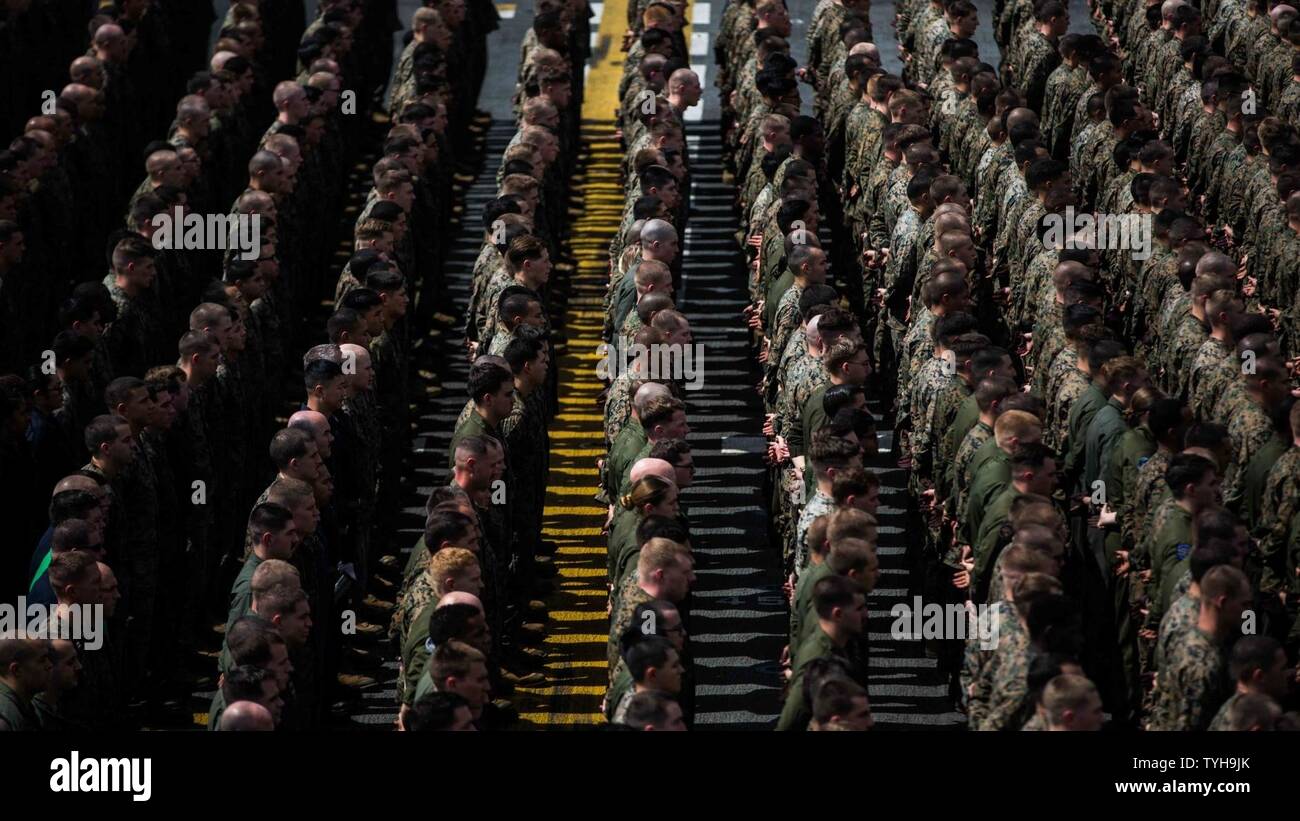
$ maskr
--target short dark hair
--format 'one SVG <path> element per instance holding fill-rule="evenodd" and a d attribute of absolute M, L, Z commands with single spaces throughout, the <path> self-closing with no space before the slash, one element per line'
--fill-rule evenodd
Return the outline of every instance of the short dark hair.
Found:
<path fill-rule="evenodd" d="M 263 685 L 266 679 L 272 676 L 270 672 L 260 667 L 249 664 L 243 664 L 235 667 L 224 674 L 221 692 L 227 705 L 240 701 L 252 701 L 260 703 L 264 697 Z"/>
<path fill-rule="evenodd" d="M 867 692 L 863 687 L 850 679 L 836 675 L 832 675 L 822 679 L 815 691 L 812 706 L 814 720 L 820 724 L 828 721 L 835 716 L 844 715 L 851 712 L 855 700 L 867 697 Z"/>
<path fill-rule="evenodd" d="M 53 340 L 51 347 L 55 354 L 56 365 L 62 365 L 72 360 L 81 358 L 94 350 L 94 342 L 78 334 L 66 330 L 58 333 Z"/>
<path fill-rule="evenodd" d="M 1173 456 L 1165 473 L 1165 480 L 1174 498 L 1179 500 L 1183 498 L 1186 485 L 1199 483 L 1209 472 L 1218 472 L 1214 463 L 1202 456 L 1188 453 L 1180 453 Z"/>
<path fill-rule="evenodd" d="M 84 519 L 76 518 L 68 518 L 54 526 L 51 539 L 51 551 L 56 554 L 72 550 L 77 550 L 90 547 L 90 529 L 88 524 Z M 84 492 L 87 496 L 92 495 Z"/>
<path fill-rule="evenodd" d="M 269 447 L 269 455 L 273 464 L 279 469 L 283 469 L 294 459 L 303 458 L 306 454 L 310 445 L 314 444 L 314 438 L 305 431 L 294 428 L 287 428 L 279 431 L 274 435 Z"/>
<path fill-rule="evenodd" d="M 293 519 L 293 515 L 291 511 L 282 505 L 271 502 L 265 502 L 254 507 L 249 516 L 248 529 L 254 543 L 260 542 L 261 538 L 267 533 L 281 533 Z"/>
<path fill-rule="evenodd" d="M 435 607 L 429 618 L 429 639 L 436 646 L 452 640 L 463 640 L 469 632 L 469 623 L 480 614 L 480 609 L 470 604 L 457 603 Z"/>
<path fill-rule="evenodd" d="M 241 617 L 232 624 L 226 635 L 226 645 L 236 666 L 249 665 L 264 668 L 271 663 L 272 647 L 285 643 L 274 624 L 259 616 L 253 614 Z"/>
<path fill-rule="evenodd" d="M 406 731 L 447 731 L 454 725 L 456 712 L 463 708 L 468 708 L 468 702 L 461 696 L 452 692 L 435 691 L 425 695 L 413 704 L 405 722 Z"/>
<path fill-rule="evenodd" d="M 306 365 L 304 369 L 304 386 L 307 391 L 311 391 L 318 385 L 325 385 L 337 378 L 344 376 L 342 366 L 338 363 L 325 359 L 318 359 Z"/>
<path fill-rule="evenodd" d="M 65 521 L 72 519 L 85 519 L 99 504 L 98 500 L 94 494 L 84 490 L 67 490 L 56 494 L 52 497 L 49 509 L 49 517 L 52 525 L 56 526 Z"/>
<path fill-rule="evenodd" d="M 97 453 L 101 445 L 114 441 L 117 437 L 117 428 L 128 424 L 125 419 L 115 414 L 105 414 L 96 417 L 88 424 L 83 432 L 83 441 L 88 451 L 93 455 Z"/>
<path fill-rule="evenodd" d="M 643 682 L 648 671 L 653 668 L 661 669 L 668 663 L 669 653 L 675 651 L 669 639 L 654 635 L 645 637 L 628 647 L 623 657 L 633 681 L 639 683 Z M 642 626 L 635 624 L 630 629 L 640 631 Z"/>
<path fill-rule="evenodd" d="M 1217 423 L 1207 422 L 1201 422 L 1193 425 L 1186 432 L 1183 443 L 1185 448 L 1202 447 L 1209 449 L 1214 449 L 1222 446 L 1228 439 L 1228 432 L 1225 426 Z"/>
<path fill-rule="evenodd" d="M 147 389 L 147 385 L 142 379 L 132 376 L 126 376 L 115 379 L 109 383 L 105 390 L 105 402 L 109 409 L 115 408 L 120 404 L 127 401 L 132 392 L 141 389 Z"/>
<path fill-rule="evenodd" d="M 344 332 L 353 332 L 363 321 L 361 315 L 350 308 L 340 307 L 327 321 L 326 329 L 328 338 L 331 344 L 339 344 Z"/>
<path fill-rule="evenodd" d="M 525 366 L 535 360 L 547 347 L 544 338 L 537 329 L 525 326 L 516 329 L 514 336 L 507 345 L 502 355 L 510 366 L 511 372 L 517 374 L 522 372 Z"/>
<path fill-rule="evenodd" d="M 1247 635 L 1237 639 L 1233 646 L 1229 661 L 1229 671 L 1233 681 L 1240 682 L 1249 678 L 1256 672 L 1270 669 L 1274 664 L 1278 650 L 1283 648 L 1276 638 L 1268 636 Z"/>
<path fill-rule="evenodd" d="M 1055 453 L 1050 447 L 1038 442 L 1027 442 L 1019 445 L 1011 457 L 1011 465 L 1013 470 L 1027 468 L 1036 471 L 1042 467 L 1048 459 L 1055 459 Z"/>
<path fill-rule="evenodd" d="M 389 267 L 382 267 L 373 266 L 365 276 L 365 287 L 379 293 L 395 292 L 405 287 L 406 281 L 402 273 Z"/>
<path fill-rule="evenodd" d="M 340 301 L 339 306 L 353 309 L 363 315 L 382 305 L 382 300 L 377 291 L 367 287 L 360 287 L 349 291 Z"/>
<path fill-rule="evenodd" d="M 480 403 L 485 394 L 494 394 L 501 389 L 502 385 L 513 382 L 513 377 L 509 370 L 494 362 L 476 362 L 471 368 L 467 381 L 467 385 L 471 400 L 476 404 Z"/>
<path fill-rule="evenodd" d="M 668 721 L 668 707 L 677 702 L 666 693 L 654 691 L 646 691 L 632 694 L 624 718 L 624 724 L 638 729 L 646 725 L 659 726 Z"/>
<path fill-rule="evenodd" d="M 828 417 L 833 418 L 842 408 L 851 407 L 856 396 L 865 393 L 861 385 L 844 384 L 828 386 L 822 397 L 822 410 Z"/>
<path fill-rule="evenodd" d="M 815 611 L 820 618 L 830 618 L 834 609 L 848 607 L 853 604 L 855 595 L 865 595 L 862 587 L 857 583 L 844 576 L 832 575 L 818 581 L 814 587 L 813 594 Z"/>
<path fill-rule="evenodd" d="M 85 579 L 96 566 L 96 560 L 91 554 L 77 550 L 70 550 L 53 555 L 48 570 L 49 581 L 53 589 L 57 591 L 70 584 L 77 583 Z"/>
<path fill-rule="evenodd" d="M 641 522 L 637 525 L 635 537 L 638 546 L 642 546 L 652 539 L 657 538 L 664 538 L 680 544 L 686 544 L 689 540 L 689 532 L 679 519 L 653 514 L 643 518 Z"/>
<path fill-rule="evenodd" d="M 430 554 L 436 552 L 443 541 L 457 543 L 464 539 L 475 522 L 472 518 L 456 509 L 455 511 L 435 511 L 426 518 L 425 529 L 424 533 L 426 546 Z"/>

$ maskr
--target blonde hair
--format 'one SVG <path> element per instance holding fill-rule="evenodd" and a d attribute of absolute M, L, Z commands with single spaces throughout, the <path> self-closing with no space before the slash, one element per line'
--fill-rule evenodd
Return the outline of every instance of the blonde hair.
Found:
<path fill-rule="evenodd" d="M 251 581 L 251 590 L 254 596 L 267 591 L 278 585 L 285 585 L 293 587 L 302 587 L 299 572 L 294 566 L 285 561 L 277 559 L 266 559 L 254 571 Z"/>
<path fill-rule="evenodd" d="M 1001 447 L 1010 437 L 1015 437 L 1023 441 L 1028 435 L 1042 433 L 1042 424 L 1038 417 L 1025 411 L 1010 410 L 998 415 L 994 425 L 995 439 Z"/>
<path fill-rule="evenodd" d="M 436 598 L 441 599 L 446 592 L 443 588 L 443 580 L 450 576 L 460 577 L 464 575 L 473 567 L 478 566 L 478 560 L 472 552 L 466 549 L 457 547 L 448 547 L 434 553 L 430 558 L 428 567 L 426 571 L 431 582 Z"/>
<path fill-rule="evenodd" d="M 660 536 L 647 541 L 640 551 L 637 565 L 640 578 L 644 579 L 652 572 L 656 570 L 665 570 L 684 559 L 689 560 L 691 553 L 685 545 Z"/>

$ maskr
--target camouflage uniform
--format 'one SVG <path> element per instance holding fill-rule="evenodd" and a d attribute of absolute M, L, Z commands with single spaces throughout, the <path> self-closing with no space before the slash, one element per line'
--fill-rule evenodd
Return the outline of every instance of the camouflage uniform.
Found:
<path fill-rule="evenodd" d="M 981 419 L 966 435 L 958 447 L 956 455 L 951 464 L 951 476 L 949 482 L 951 490 L 946 500 L 946 510 L 950 518 L 958 519 L 964 516 L 969 500 L 969 492 L 972 479 L 970 468 L 976 454 L 985 444 L 993 439 L 993 428 Z"/>
<path fill-rule="evenodd" d="M 1023 42 L 1015 84 L 1025 93 L 1029 106 L 1037 110 L 1043 110 L 1044 97 L 1049 77 L 1060 63 L 1060 56 L 1057 45 L 1054 41 L 1036 31 Z"/>
<path fill-rule="evenodd" d="M 629 574 L 617 598 L 618 605 L 615 611 L 610 614 L 610 637 L 607 650 L 607 658 L 611 678 L 620 658 L 619 649 L 619 639 L 626 628 L 631 625 L 635 610 L 639 605 L 655 601 L 654 597 L 643 590 L 636 579 L 635 574 Z"/>
<path fill-rule="evenodd" d="M 1220 395 L 1225 383 L 1232 380 L 1237 375 L 1235 347 L 1211 337 L 1204 340 L 1192 360 L 1189 378 L 1189 394 L 1191 409 L 1198 418 L 1211 419 L 1215 402 Z"/>
<path fill-rule="evenodd" d="M 1057 353 L 1048 370 L 1042 394 L 1046 400 L 1047 408 L 1043 432 L 1043 442 L 1059 452 L 1067 434 L 1069 413 L 1072 403 L 1086 390 L 1089 383 L 1089 376 L 1079 369 L 1077 364 L 1078 354 L 1072 345 L 1068 344 Z"/>
<path fill-rule="evenodd" d="M 960 678 L 963 692 L 966 697 L 969 726 L 975 728 L 982 722 L 991 694 L 992 681 L 1002 657 L 998 650 L 1005 644 L 1016 644 L 1024 640 L 1024 630 L 1012 603 L 1005 601 L 998 601 L 980 614 L 980 629 L 967 638 Z M 993 622 L 997 625 L 998 648 L 988 649 L 982 647 L 978 635 L 990 635 Z"/>
<path fill-rule="evenodd" d="M 1138 467 L 1132 498 L 1135 542 L 1129 558 L 1136 569 L 1147 569 L 1150 565 L 1150 558 L 1144 551 L 1145 539 L 1136 538 L 1138 533 L 1151 534 L 1155 532 L 1151 525 L 1151 521 L 1156 509 L 1169 493 L 1165 478 L 1165 474 L 1172 456 L 1172 452 L 1159 447 L 1147 461 Z"/>
<path fill-rule="evenodd" d="M 1155 708 L 1148 724 L 1148 730 L 1202 730 L 1208 727 L 1218 708 L 1231 692 L 1219 642 L 1197 628 L 1188 633 L 1185 640 L 1172 648 L 1168 663 L 1159 678 Z"/>
<path fill-rule="evenodd" d="M 523 397 L 516 390 L 511 414 L 502 421 L 501 430 L 506 442 L 509 465 L 508 475 L 510 482 L 507 488 L 514 531 L 513 541 L 519 564 L 526 571 L 530 564 L 541 536 L 543 511 L 547 482 L 549 455 L 549 443 L 546 425 L 544 401 L 540 390 Z"/>
<path fill-rule="evenodd" d="M 1186 592 L 1174 599 L 1164 617 L 1160 622 L 1154 656 L 1154 669 L 1159 670 L 1164 668 L 1166 660 L 1172 658 L 1172 651 L 1186 640 L 1187 635 L 1197 627 L 1200 610 L 1200 599 Z"/>
<path fill-rule="evenodd" d="M 1294 585 L 1294 573 L 1289 566 L 1289 548 L 1287 542 L 1295 515 L 1300 506 L 1300 448 L 1290 447 L 1276 461 L 1268 472 L 1261 500 L 1258 521 L 1252 523 L 1263 567 L 1259 588 L 1261 592 L 1272 593 L 1291 590 Z"/>
<path fill-rule="evenodd" d="M 1251 399 L 1246 402 L 1228 420 L 1227 424 L 1229 436 L 1234 446 L 1234 458 L 1227 466 L 1223 481 L 1223 497 L 1225 505 L 1234 510 L 1241 501 L 1244 491 L 1244 471 L 1256 452 L 1264 445 L 1273 434 L 1273 426 L 1268 411 Z"/>
<path fill-rule="evenodd" d="M 131 625 L 128 634 L 128 654 L 137 676 L 144 675 L 151 669 L 152 634 L 159 570 L 159 519 L 157 480 L 152 464 L 145 454 L 143 440 L 138 438 L 133 444 L 136 458 L 113 479 L 115 504 L 121 504 L 124 527 L 122 532 L 119 574 L 125 577 L 129 596 L 125 595 Z"/>
<path fill-rule="evenodd" d="M 806 544 L 806 534 L 813 521 L 819 517 L 833 512 L 835 508 L 833 499 L 819 489 L 804 507 L 799 519 L 796 533 L 795 550 L 795 564 L 796 572 L 801 572 L 807 567 L 809 550 Z M 811 471 L 811 466 L 806 464 L 805 471 Z"/>

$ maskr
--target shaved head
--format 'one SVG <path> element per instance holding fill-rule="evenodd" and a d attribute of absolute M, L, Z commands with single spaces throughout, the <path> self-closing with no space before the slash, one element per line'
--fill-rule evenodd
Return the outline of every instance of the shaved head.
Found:
<path fill-rule="evenodd" d="M 1208 251 L 1197 260 L 1195 272 L 1197 276 L 1212 274 L 1235 277 L 1238 266 L 1229 256 L 1218 251 Z"/>
<path fill-rule="evenodd" d="M 330 429 L 329 419 L 319 412 L 311 410 L 300 410 L 289 417 L 287 426 L 309 429 L 320 436 Z"/>
<path fill-rule="evenodd" d="M 647 382 L 639 388 L 633 398 L 634 406 L 639 409 L 643 407 L 652 400 L 658 398 L 671 397 L 671 392 L 667 386 L 663 384 L 655 382 Z"/>
<path fill-rule="evenodd" d="M 676 481 L 675 469 L 670 463 L 662 459 L 646 457 L 635 462 L 630 471 L 630 480 L 633 484 L 648 476 L 655 476 L 675 485 Z"/>
<path fill-rule="evenodd" d="M 461 591 L 453 591 L 446 594 L 438 601 L 437 608 L 455 604 L 467 604 L 476 608 L 480 613 L 484 612 L 482 603 L 478 597 L 467 592 Z"/>
<path fill-rule="evenodd" d="M 60 480 L 54 488 L 52 495 L 56 495 L 71 490 L 79 490 L 94 493 L 98 495 L 101 489 L 99 483 L 89 477 L 75 473 Z"/>
<path fill-rule="evenodd" d="M 665 220 L 659 219 L 647 220 L 642 229 L 640 237 L 642 243 L 671 241 L 677 238 L 677 232 L 673 225 Z"/>
<path fill-rule="evenodd" d="M 341 351 L 345 356 L 352 355 L 359 370 L 364 365 L 369 365 L 372 361 L 368 350 L 363 346 L 350 343 L 346 343 L 339 346 Z"/>
<path fill-rule="evenodd" d="M 222 713 L 219 725 L 220 731 L 273 731 L 275 727 L 274 718 L 268 709 L 260 704 L 250 701 L 237 701 L 227 707 Z"/>

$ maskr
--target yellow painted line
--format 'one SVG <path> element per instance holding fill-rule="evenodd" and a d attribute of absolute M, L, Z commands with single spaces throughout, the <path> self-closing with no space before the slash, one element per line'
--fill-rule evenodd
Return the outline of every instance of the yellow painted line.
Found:
<path fill-rule="evenodd" d="M 553 634 L 546 636 L 545 643 L 550 644 L 593 644 L 608 645 L 608 634 L 602 633 L 588 634 L 572 633 L 565 634 Z"/>
<path fill-rule="evenodd" d="M 603 439 L 603 429 L 594 427 L 589 430 L 552 430 L 549 435 L 552 440 L 559 439 Z"/>
<path fill-rule="evenodd" d="M 603 510 L 593 499 L 591 506 L 570 506 L 550 505 L 546 508 L 545 515 L 550 517 L 559 516 L 573 516 L 590 517 Z M 591 493 L 594 495 L 594 488 Z"/>
<path fill-rule="evenodd" d="M 546 535 L 573 536 L 602 536 L 602 531 L 600 527 L 590 527 L 586 528 L 546 528 Z"/>
<path fill-rule="evenodd" d="M 571 557 L 590 555 L 606 556 L 608 553 L 608 547 L 567 546 L 560 549 L 560 557 L 562 561 Z"/>
<path fill-rule="evenodd" d="M 609 572 L 606 567 L 561 567 L 558 572 L 561 577 L 568 578 L 605 578 Z"/>
<path fill-rule="evenodd" d="M 566 475 L 585 476 L 598 476 L 598 471 L 594 468 L 553 467 L 549 470 Z"/>
<path fill-rule="evenodd" d="M 520 713 L 520 720 L 533 723 L 557 725 L 593 725 L 607 723 L 602 715 L 594 710 L 590 713 Z"/>
<path fill-rule="evenodd" d="M 624 157 L 613 127 L 618 104 L 617 87 L 623 75 L 624 53 L 619 49 L 626 22 L 628 0 L 605 0 L 585 85 L 580 148 L 581 166 L 573 179 L 569 205 L 574 229 L 568 250 L 577 262 L 565 308 L 565 323 L 572 335 L 559 358 L 561 378 L 558 401 L 567 410 L 557 419 L 563 429 L 550 431 L 555 444 L 594 444 L 598 447 L 557 447 L 551 452 L 568 463 L 556 466 L 543 513 L 543 536 L 557 541 L 558 588 L 548 599 L 552 622 L 596 632 L 558 632 L 546 637 L 546 668 L 553 680 L 539 688 L 519 688 L 521 693 L 541 699 L 542 710 L 521 714 L 521 719 L 542 726 L 603 723 L 597 707 L 606 687 L 607 666 L 602 658 L 590 658 L 607 646 L 606 535 L 601 531 L 606 511 L 594 500 L 596 469 L 590 461 L 608 455 L 603 445 L 603 417 L 592 401 L 605 387 L 590 364 L 600 360 L 600 331 L 604 324 L 603 298 L 609 283 L 608 241 L 616 233 L 625 205 L 625 191 L 619 173 Z M 560 683 L 553 676 L 563 670 L 578 670 L 577 681 Z"/>
<path fill-rule="evenodd" d="M 622 34 L 626 28 L 626 0 L 614 0 L 605 2 L 597 39 L 597 47 L 585 86 L 582 116 L 584 120 L 612 121 L 620 102 L 617 91 L 622 72 L 624 53 L 620 50 Z"/>
<path fill-rule="evenodd" d="M 577 611 L 562 611 L 550 613 L 549 617 L 552 621 L 561 622 L 607 621 L 607 616 L 603 613 Z"/>

